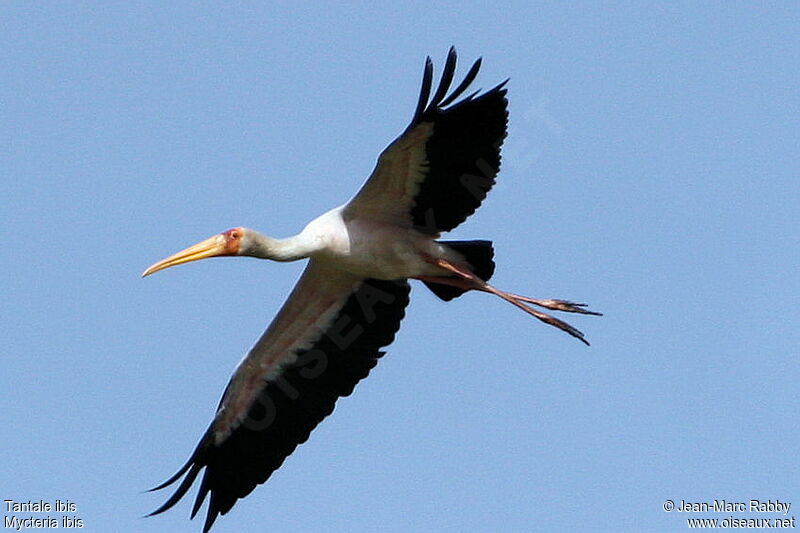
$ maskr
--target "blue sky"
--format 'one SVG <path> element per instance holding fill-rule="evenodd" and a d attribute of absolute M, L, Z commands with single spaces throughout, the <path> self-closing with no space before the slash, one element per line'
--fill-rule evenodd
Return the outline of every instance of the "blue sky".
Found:
<path fill-rule="evenodd" d="M 380 150 L 404 128 L 413 113 L 426 54 L 441 68 L 449 45 L 459 48 L 461 74 L 478 55 L 485 59 L 477 85 L 487 89 L 509 76 L 510 118 L 501 176 L 483 207 L 451 237 L 494 239 L 497 251 L 496 286 L 528 295 L 583 300 L 606 316 L 571 319 L 593 344 L 590 348 L 487 295 L 471 294 L 445 305 L 417 286 L 401 332 L 377 368 L 270 480 L 218 521 L 213 531 L 566 531 L 684 531 L 687 515 L 662 511 L 663 501 L 778 499 L 800 506 L 797 418 L 800 414 L 798 155 L 800 9 L 793 3 L 501 3 L 486 7 L 420 2 L 304 8 L 183 2 L 3 3 L 0 7 L 0 174 L 2 361 L 0 411 L 5 443 L 0 479 L 0 499 L 74 501 L 87 531 L 199 532 L 186 501 L 164 516 L 142 519 L 168 495 L 141 492 L 170 476 L 188 457 L 211 417 L 231 371 L 281 305 L 303 266 L 236 259 L 206 261 L 139 279 L 150 263 L 231 226 L 246 225 L 278 237 L 293 234 L 316 215 L 347 200 L 368 175 Z M 778 517 L 743 513 L 737 518 Z"/>

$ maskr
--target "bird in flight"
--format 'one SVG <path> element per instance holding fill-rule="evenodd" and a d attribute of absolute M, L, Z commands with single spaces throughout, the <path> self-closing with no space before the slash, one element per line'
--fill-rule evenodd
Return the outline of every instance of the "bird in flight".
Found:
<path fill-rule="evenodd" d="M 216 256 L 248 256 L 282 262 L 309 259 L 304 272 L 274 320 L 237 367 L 224 392 L 213 419 L 191 456 L 175 475 L 151 491 L 162 489 L 182 479 L 174 493 L 150 517 L 170 509 L 184 496 L 202 471 L 202 477 L 191 513 L 193 519 L 208 496 L 209 502 L 203 532 L 207 533 L 216 519 L 266 480 L 325 417 L 332 413 L 337 398 L 350 395 L 356 384 L 368 374 L 394 338 L 409 302 L 409 279 L 421 280 L 440 300 L 449 301 L 468 291 L 483 291 L 499 297 L 536 318 L 562 330 L 588 345 L 582 333 L 567 323 L 536 308 L 598 316 L 583 305 L 565 300 L 531 298 L 497 289 L 487 282 L 495 270 L 491 241 L 438 241 L 440 234 L 454 229 L 477 209 L 493 185 L 500 166 L 500 150 L 507 131 L 507 80 L 487 91 L 462 96 L 478 74 L 482 59 L 477 60 L 457 86 L 451 90 L 456 68 L 456 51 L 451 47 L 436 91 L 432 95 L 433 67 L 430 57 L 426 60 L 418 102 L 410 124 L 380 155 L 373 173 L 350 201 L 314 219 L 296 236 L 277 240 L 242 226 L 228 230 L 151 265 L 143 276 L 183 263 Z"/>

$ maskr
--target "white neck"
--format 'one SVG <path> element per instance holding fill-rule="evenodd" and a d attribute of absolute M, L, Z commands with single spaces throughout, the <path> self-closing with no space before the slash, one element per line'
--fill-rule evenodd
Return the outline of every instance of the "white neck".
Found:
<path fill-rule="evenodd" d="M 288 262 L 308 258 L 312 253 L 316 251 L 315 241 L 312 241 L 302 234 L 283 239 L 277 239 L 249 230 L 248 232 L 246 245 L 241 253 L 243 255 L 283 262 Z"/>

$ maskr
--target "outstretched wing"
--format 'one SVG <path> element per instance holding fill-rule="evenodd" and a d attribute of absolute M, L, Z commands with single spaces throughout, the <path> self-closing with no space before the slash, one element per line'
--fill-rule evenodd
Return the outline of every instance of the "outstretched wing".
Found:
<path fill-rule="evenodd" d="M 457 54 L 451 47 L 437 90 L 431 98 L 433 68 L 429 57 L 426 62 L 418 104 L 410 125 L 380 156 L 376 167 L 368 180 L 346 207 L 344 216 L 365 217 L 410 226 L 426 234 L 435 235 L 455 228 L 477 209 L 493 185 L 500 166 L 500 152 L 507 128 L 507 104 L 505 82 L 482 94 L 477 91 L 456 102 L 477 76 L 481 62 L 480 58 L 474 63 L 461 83 L 447 95 L 455 73 Z"/>
<path fill-rule="evenodd" d="M 306 441 L 313 428 L 333 411 L 336 400 L 351 393 L 358 381 L 366 377 L 383 353 L 380 349 L 393 341 L 408 302 L 409 286 L 405 280 L 387 281 L 355 278 L 342 272 L 325 268 L 312 260 L 287 301 L 273 322 L 255 346 L 239 365 L 223 395 L 216 416 L 188 461 L 174 476 L 153 490 L 162 489 L 183 478 L 175 493 L 151 515 L 163 512 L 175 505 L 186 493 L 202 470 L 203 476 L 191 514 L 193 518 L 209 494 L 210 498 L 203 533 L 208 532 L 218 515 L 227 513 L 238 499 L 245 497 L 259 484 L 264 483 L 298 445 Z"/>

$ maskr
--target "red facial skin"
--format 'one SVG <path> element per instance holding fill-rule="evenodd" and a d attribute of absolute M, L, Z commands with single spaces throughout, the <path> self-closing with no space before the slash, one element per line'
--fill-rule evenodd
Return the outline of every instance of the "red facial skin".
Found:
<path fill-rule="evenodd" d="M 227 230 L 221 234 L 225 237 L 224 255 L 236 255 L 239 253 L 242 240 L 244 236 L 244 228 L 238 227 Z"/>

